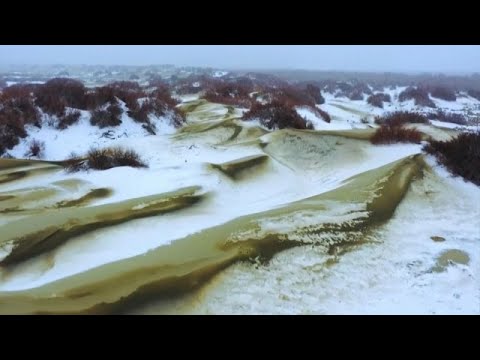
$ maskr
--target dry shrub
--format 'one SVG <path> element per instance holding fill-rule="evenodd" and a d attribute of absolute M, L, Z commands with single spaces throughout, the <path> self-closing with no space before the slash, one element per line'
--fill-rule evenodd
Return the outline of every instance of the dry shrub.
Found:
<path fill-rule="evenodd" d="M 423 115 L 415 112 L 401 111 L 394 112 L 383 116 L 375 117 L 375 123 L 379 125 L 399 126 L 404 124 L 411 123 L 422 123 L 426 124 L 429 123 L 428 119 Z"/>
<path fill-rule="evenodd" d="M 28 149 L 26 153 L 25 152 L 25 156 L 30 158 L 31 157 L 43 158 L 44 154 L 45 147 L 45 143 L 44 142 L 33 139 L 28 145 Z"/>
<path fill-rule="evenodd" d="M 415 105 L 433 108 L 436 108 L 436 106 L 430 98 L 427 90 L 423 88 L 419 87 L 413 88 L 415 87 L 409 87 L 399 94 L 399 101 L 403 102 L 407 100 L 414 99 L 415 101 Z"/>
<path fill-rule="evenodd" d="M 20 85 L 7 88 L 0 94 L 0 154 L 3 154 L 6 150 L 11 149 L 19 143 L 20 138 L 25 138 L 27 135 L 25 125 L 30 124 L 41 128 L 41 119 L 40 114 L 33 102 L 32 87 Z"/>
<path fill-rule="evenodd" d="M 468 123 L 466 119 L 463 115 L 454 113 L 447 113 L 443 111 L 438 111 L 437 113 L 433 113 L 429 114 L 429 118 L 443 122 L 456 123 L 454 124 L 463 125 L 467 125 Z"/>
<path fill-rule="evenodd" d="M 386 102 L 391 102 L 391 98 L 389 94 L 379 93 L 375 93 L 377 94 L 371 95 L 367 98 L 367 103 L 368 103 L 373 106 L 380 108 L 383 108 L 383 103 Z"/>
<path fill-rule="evenodd" d="M 325 122 L 329 123 L 331 122 L 331 118 L 329 114 L 325 111 L 321 109 L 317 108 L 315 108 L 318 113 L 322 118 Z"/>
<path fill-rule="evenodd" d="M 252 103 L 252 100 L 248 94 L 253 91 L 253 87 L 238 82 L 226 82 L 218 80 L 214 81 L 208 81 L 203 98 L 211 102 L 218 103 L 246 108 L 250 107 Z"/>
<path fill-rule="evenodd" d="M 251 120 L 258 119 L 262 125 L 270 129 L 281 129 L 285 128 L 308 129 L 306 120 L 299 115 L 293 107 L 289 106 L 284 103 L 276 101 L 266 104 L 255 103 L 250 110 L 243 115 L 242 120 Z"/>
<path fill-rule="evenodd" d="M 75 110 L 64 114 L 63 116 L 59 117 L 59 121 L 57 125 L 57 129 L 63 130 L 72 125 L 78 122 L 79 119 L 81 115 L 81 111 Z"/>
<path fill-rule="evenodd" d="M 36 105 L 40 107 L 46 114 L 61 116 L 65 114 L 65 107 L 69 107 L 81 109 L 86 109 L 86 90 L 82 82 L 73 79 L 65 78 L 54 78 L 39 86 L 35 92 L 35 98 Z"/>
<path fill-rule="evenodd" d="M 452 174 L 463 177 L 466 180 L 470 181 L 479 186 L 480 186 L 480 131 L 463 133 L 448 141 L 432 141 L 423 148 L 426 152 L 433 155 L 437 158 L 438 162 L 445 166 Z"/>
<path fill-rule="evenodd" d="M 431 90 L 430 95 L 435 98 L 442 99 L 448 101 L 456 101 L 456 96 L 455 91 L 445 87 L 436 87 Z"/>
<path fill-rule="evenodd" d="M 122 114 L 122 110 L 118 104 L 114 103 L 109 105 L 105 110 L 101 109 L 98 109 L 92 112 L 90 120 L 91 125 L 96 126 L 100 128 L 111 127 L 120 125 L 122 122 L 119 116 Z"/>
<path fill-rule="evenodd" d="M 414 129 L 408 129 L 402 126 L 394 125 L 382 125 L 374 134 L 370 139 L 371 143 L 376 145 L 381 144 L 404 143 L 420 143 L 422 139 L 422 134 L 418 130 Z"/>
<path fill-rule="evenodd" d="M 126 149 L 119 147 L 107 147 L 109 148 L 97 149 L 91 149 L 83 159 L 74 154 L 72 154 L 70 158 L 63 163 L 68 172 L 73 172 L 91 169 L 98 170 L 105 170 L 117 167 L 128 166 L 138 168 L 144 168 L 148 167 L 145 162 L 141 159 L 140 155 L 131 149 Z"/>

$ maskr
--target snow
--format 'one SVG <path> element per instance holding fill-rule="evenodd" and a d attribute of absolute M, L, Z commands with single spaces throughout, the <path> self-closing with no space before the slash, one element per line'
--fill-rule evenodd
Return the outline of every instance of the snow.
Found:
<path fill-rule="evenodd" d="M 343 121 L 341 121 L 334 119 L 329 123 L 325 122 L 322 118 L 318 116 L 311 110 L 307 108 L 297 108 L 297 112 L 300 116 L 304 117 L 313 124 L 315 130 L 342 130 L 351 129 L 352 127 L 347 124 Z"/>
<path fill-rule="evenodd" d="M 13 156 L 19 158 L 24 158 L 28 148 L 28 144 L 34 139 L 45 142 L 44 158 L 51 160 L 65 160 L 73 151 L 78 155 L 84 155 L 91 147 L 104 147 L 112 145 L 123 145 L 128 146 L 128 141 L 124 140 L 131 138 L 145 138 L 148 134 L 141 124 L 137 123 L 127 116 L 126 111 L 121 115 L 122 124 L 116 127 L 109 127 L 101 129 L 90 125 L 90 116 L 88 111 L 81 111 L 81 116 L 78 122 L 64 130 L 59 131 L 55 127 L 44 124 L 41 129 L 33 126 L 27 126 L 28 137 L 20 140 L 20 144 L 8 152 Z M 173 134 L 175 131 L 174 127 L 170 125 L 168 117 L 164 118 L 151 117 L 152 123 L 155 124 L 158 134 Z M 108 131 L 111 135 L 105 135 Z M 121 103 L 121 106 L 126 106 Z"/>
<path fill-rule="evenodd" d="M 480 189 L 457 178 L 453 178 L 430 159 L 429 163 L 434 167 L 435 175 L 416 185 L 399 207 L 394 216 L 387 224 L 370 235 L 370 244 L 362 244 L 341 255 L 328 255 L 314 247 L 299 247 L 279 253 L 266 265 L 243 263 L 236 264 L 214 278 L 206 290 L 182 298 L 181 302 L 190 306 L 179 307 L 178 301 L 171 303 L 152 303 L 140 313 L 219 314 L 451 314 L 480 314 L 480 255 L 478 248 L 480 221 L 478 202 L 480 198 Z M 442 272 L 438 273 L 430 271 L 440 253 L 449 249 L 462 249 L 470 255 L 469 265 L 450 265 Z M 430 236 L 442 236 L 446 238 L 446 242 L 438 243 L 431 240 Z M 435 192 L 435 196 L 426 197 L 421 193 L 428 189 Z"/>
<path fill-rule="evenodd" d="M 224 71 L 215 71 L 213 75 L 213 77 L 218 78 L 222 77 L 228 74 L 230 72 Z"/>
<path fill-rule="evenodd" d="M 337 188 L 353 176 L 420 152 L 422 145 L 408 144 L 373 146 L 367 141 L 344 139 L 332 150 L 325 139 L 325 155 L 319 158 L 305 151 L 310 146 L 322 146 L 317 139 L 305 139 L 280 152 L 283 143 L 279 132 L 267 133 L 259 141 L 270 144 L 265 152 L 257 144 L 232 146 L 212 142 L 216 135 L 206 132 L 178 139 L 168 118 L 152 119 L 158 128 L 157 136 L 149 136 L 143 128 L 124 113 L 120 127 L 101 129 L 90 126 L 88 113 L 82 112 L 79 122 L 61 132 L 50 126 L 28 128 L 28 137 L 8 153 L 23 158 L 30 140 L 35 139 L 46 142 L 45 159 L 63 160 L 73 151 L 81 155 L 93 146 L 119 145 L 135 149 L 149 165 L 149 169 L 118 168 L 69 174 L 62 170 L 1 185 L 3 191 L 36 186 L 47 186 L 56 181 L 74 178 L 87 181 L 92 188 L 107 187 L 114 189 L 111 197 L 94 200 L 93 206 L 172 191 L 186 186 L 200 186 L 204 199 L 194 206 L 164 215 L 141 219 L 98 230 L 71 239 L 53 252 L 36 257 L 13 268 L 0 279 L 0 291 L 32 288 L 114 261 L 142 254 L 193 233 L 245 215 L 264 211 Z M 432 172 L 416 180 L 390 220 L 372 231 L 366 244 L 356 246 L 343 254 L 328 254 L 316 247 L 303 246 L 280 252 L 267 264 L 238 263 L 218 274 L 202 288 L 168 303 L 153 303 L 141 309 L 141 313 L 215 313 L 294 314 L 400 314 L 480 314 L 480 254 L 478 250 L 480 221 L 480 188 L 453 176 L 427 156 Z M 413 101 L 386 103 L 384 109 L 372 108 L 365 100 L 353 102 L 325 94 L 326 103 L 319 106 L 333 117 L 328 124 L 307 108 L 297 108 L 297 113 L 311 122 L 317 130 L 344 130 L 368 127 L 360 121 L 366 117 L 371 124 L 374 116 L 398 109 L 415 109 Z M 264 169 L 237 183 L 207 166 L 210 162 L 218 164 L 269 151 L 274 152 Z M 471 258 L 467 265 L 453 264 L 440 273 L 430 271 L 439 255 L 448 249 L 462 249 Z M 221 121 L 227 114 L 227 108 L 217 104 L 204 104 L 188 118 L 189 124 L 204 121 Z M 292 223 L 264 222 L 264 230 L 279 230 L 294 226 L 296 218 L 292 218 Z M 444 130 L 421 124 L 423 130 L 443 136 Z M 472 106 L 478 103 L 469 98 L 461 98 L 456 106 Z M 182 102 L 195 101 L 199 95 L 180 96 Z M 454 128 L 451 124 L 431 121 L 435 127 Z M 444 237 L 447 241 L 439 243 L 430 240 L 431 235 Z M 258 122 L 239 122 L 244 128 L 258 126 Z M 384 90 L 394 98 L 402 89 Z M 343 212 L 338 212 L 338 219 L 347 220 Z M 101 136 L 110 130 L 112 139 Z M 0 258 L 9 251 L 0 248 Z M 140 209 L 146 204 L 139 204 L 133 209 Z"/>
<path fill-rule="evenodd" d="M 471 125 L 470 126 L 455 124 L 456 123 L 443 122 L 436 120 L 430 120 L 430 123 L 436 127 L 441 128 L 451 129 L 460 130 L 469 130 L 474 131 L 480 129 L 480 127 Z"/>

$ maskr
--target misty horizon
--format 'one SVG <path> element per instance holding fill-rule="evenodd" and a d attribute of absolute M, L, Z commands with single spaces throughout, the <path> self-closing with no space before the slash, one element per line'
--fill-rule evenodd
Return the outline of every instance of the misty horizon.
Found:
<path fill-rule="evenodd" d="M 424 73 L 469 74 L 480 72 L 480 46 L 440 45 L 296 45 L 167 45 L 163 46 L 127 45 L 0 45 L 0 66 L 52 66 L 56 65 L 75 66 L 154 66 L 171 64 L 180 67 L 206 67 L 229 70 L 281 70 L 375 73 L 381 72 L 404 73 Z"/>

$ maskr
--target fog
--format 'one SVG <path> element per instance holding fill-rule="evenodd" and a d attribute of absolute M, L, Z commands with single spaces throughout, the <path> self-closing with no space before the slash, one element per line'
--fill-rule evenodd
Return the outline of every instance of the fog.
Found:
<path fill-rule="evenodd" d="M 480 72 L 480 46 L 438 45 L 309 45 L 150 45 L 20 45 L 2 45 L 0 49 L 0 65 L 36 64 L 40 65 L 55 64 L 132 65 L 171 64 L 182 66 L 205 66 L 229 69 L 295 69 L 357 71 L 390 71 L 413 72 L 425 71 L 432 72 L 461 73 Z"/>

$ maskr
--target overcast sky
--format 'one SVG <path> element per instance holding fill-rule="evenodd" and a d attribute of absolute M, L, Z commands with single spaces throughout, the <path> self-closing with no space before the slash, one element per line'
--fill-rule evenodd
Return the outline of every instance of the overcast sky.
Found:
<path fill-rule="evenodd" d="M 448 72 L 480 72 L 480 46 L 469 46 L 447 45 L 438 46 L 426 45 L 351 45 L 285 45 L 281 46 L 263 45 L 159 45 L 152 46 L 140 45 L 56 45 L 10 46 L 0 45 L 0 65 L 23 64 L 94 64 L 103 65 L 108 64 L 131 65 L 167 64 L 217 67 L 222 68 L 255 68 L 336 70 L 353 71 L 411 71 Z"/>

